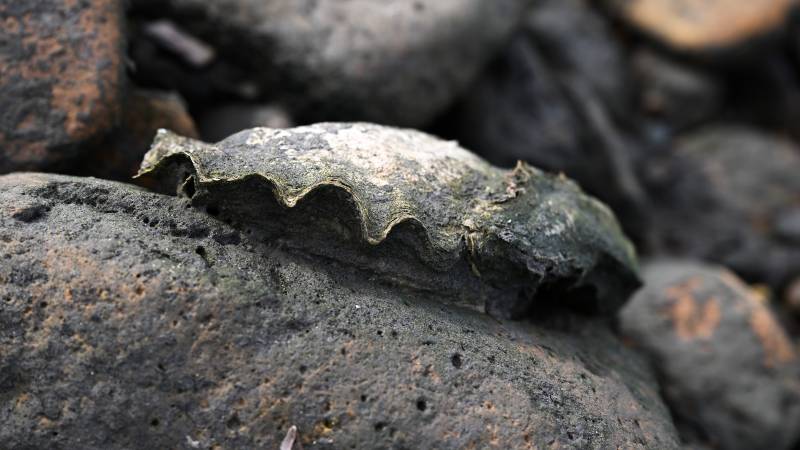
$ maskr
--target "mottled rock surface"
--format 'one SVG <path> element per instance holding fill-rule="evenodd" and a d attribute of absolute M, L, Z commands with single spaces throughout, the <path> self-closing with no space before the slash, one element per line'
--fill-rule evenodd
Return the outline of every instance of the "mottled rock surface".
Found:
<path fill-rule="evenodd" d="M 622 333 L 652 358 L 661 381 L 665 399 L 679 418 L 686 434 L 710 444 L 712 448 L 739 449 L 768 448 L 781 449 L 790 448 L 800 436 L 800 367 L 795 349 L 766 303 L 730 272 L 715 267 L 685 262 L 664 262 L 647 266 L 645 270 L 645 285 L 620 312 L 620 324 Z"/>
<path fill-rule="evenodd" d="M 595 313 L 614 313 L 638 285 L 635 250 L 623 235 L 611 211 L 563 176 L 553 176 L 521 162 L 513 171 L 500 170 L 455 144 L 417 131 L 360 123 L 325 123 L 288 129 L 258 128 L 244 131 L 213 145 L 161 132 L 143 162 L 140 174 L 161 179 L 167 192 L 179 192 L 192 198 L 195 205 L 211 207 L 239 226 L 286 239 L 288 245 L 301 247 L 355 265 L 366 266 L 398 282 L 457 295 L 464 303 L 477 306 L 504 317 L 515 316 L 546 305 Z M 320 229 L 328 231 L 320 241 L 314 238 Z M 411 270 L 424 265 L 427 271 Z"/>
<path fill-rule="evenodd" d="M 51 169 L 76 158 L 86 149 L 85 143 L 102 135 L 111 129 L 120 117 L 123 69 L 121 21 L 121 3 L 113 0 L 92 0 L 68 1 L 54 0 L 32 1 L 2 0 L 0 4 L 0 100 L 0 174 L 16 170 Z"/>
<path fill-rule="evenodd" d="M 260 75 L 260 85 L 280 86 L 273 91 L 305 122 L 324 120 L 361 120 L 406 126 L 423 126 L 445 109 L 458 94 L 464 91 L 481 68 L 510 35 L 521 18 L 528 0 L 398 0 L 394 1 L 350 0 L 327 1 L 297 0 L 225 0 L 210 2 L 203 0 L 171 0 L 167 2 L 137 0 L 134 4 L 145 10 L 149 7 L 171 12 L 175 19 L 220 49 L 226 56 Z"/>
<path fill-rule="evenodd" d="M 604 0 L 614 13 L 638 29 L 656 38 L 661 42 L 679 50 L 698 51 L 726 49 L 778 30 L 788 21 L 790 13 L 797 5 L 797 0 L 749 0 L 745 2 L 737 0 L 712 0 L 708 1 L 684 0 Z"/>
<path fill-rule="evenodd" d="M 290 249 L 263 235 L 246 233 L 191 207 L 188 200 L 156 194 L 115 182 L 37 174 L 17 174 L 0 177 L 0 419 L 0 442 L 11 448 L 276 448 L 294 424 L 305 448 L 515 448 L 534 447 L 591 448 L 676 448 L 674 428 L 646 367 L 608 333 L 606 325 L 574 318 L 563 323 L 509 323 L 443 302 L 436 294 L 384 283 L 339 262 Z"/>
<path fill-rule="evenodd" d="M 673 151 L 653 160 L 650 167 L 649 182 L 652 199 L 652 241 L 657 243 L 655 253 L 685 256 L 716 262 L 730 268 L 749 281 L 765 283 L 780 289 L 800 272 L 800 211 L 800 149 L 793 143 L 746 127 L 716 126 L 702 129 L 678 139 Z"/>

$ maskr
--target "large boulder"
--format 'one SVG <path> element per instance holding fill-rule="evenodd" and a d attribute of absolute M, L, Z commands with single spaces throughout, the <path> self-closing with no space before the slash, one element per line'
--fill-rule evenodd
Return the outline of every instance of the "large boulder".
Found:
<path fill-rule="evenodd" d="M 157 194 L 115 182 L 41 174 L 14 174 L 0 177 L 0 442 L 11 448 L 276 448 L 294 425 L 305 448 L 462 448 L 475 447 L 676 448 L 674 428 L 646 366 L 611 335 L 603 323 L 569 316 L 565 321 L 507 322 L 453 304 L 439 294 L 391 282 L 349 264 L 296 249 L 255 229 L 246 232 L 193 207 L 190 200 Z"/>
<path fill-rule="evenodd" d="M 778 449 L 790 448 L 800 436 L 800 369 L 796 350 L 767 304 L 731 273 L 716 267 L 688 262 L 671 261 L 648 265 L 645 271 L 646 284 L 623 309 L 620 315 L 621 330 L 635 345 L 650 356 L 661 379 L 664 396 L 675 413 L 687 435 L 709 444 L 712 448 L 741 449 L 765 448 Z"/>
<path fill-rule="evenodd" d="M 59 169 L 80 157 L 90 147 L 85 144 L 107 133 L 119 121 L 124 68 L 122 54 L 124 50 L 121 30 L 122 4 L 115 0 L 64 1 L 60 0 L 26 1 L 0 0 L 0 21 L 3 31 L 0 37 L 0 96 L 2 103 L 0 110 L 0 173 L 21 170 Z"/>
<path fill-rule="evenodd" d="M 335 120 L 361 120 L 415 127 L 424 125 L 444 110 L 457 95 L 464 91 L 483 66 L 514 30 L 530 0 L 401 0 L 397 1 L 341 0 L 334 1 L 296 0 L 171 0 L 167 1 L 138 0 L 133 3 L 140 9 L 155 8 L 162 15 L 165 11 L 192 31 L 220 49 L 220 53 L 239 63 L 290 106 L 302 121 Z"/>

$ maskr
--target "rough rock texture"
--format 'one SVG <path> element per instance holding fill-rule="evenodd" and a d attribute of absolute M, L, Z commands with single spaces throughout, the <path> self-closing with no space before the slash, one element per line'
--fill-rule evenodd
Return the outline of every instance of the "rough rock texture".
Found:
<path fill-rule="evenodd" d="M 657 242 L 656 253 L 687 256 L 720 263 L 732 269 L 749 281 L 765 283 L 780 289 L 800 272 L 800 176 L 800 150 L 792 143 L 747 128 L 727 126 L 702 129 L 678 140 L 672 153 L 662 155 L 664 160 L 652 160 L 649 181 L 653 204 L 653 242 Z"/>
<path fill-rule="evenodd" d="M 606 325 L 574 318 L 556 329 L 543 324 L 502 322 L 477 312 L 442 303 L 436 294 L 385 284 L 336 261 L 298 253 L 263 235 L 244 233 L 194 208 L 185 199 L 163 196 L 114 182 L 38 174 L 17 174 L 0 177 L 0 419 L 0 443 L 14 449 L 55 448 L 112 449 L 135 448 L 276 448 L 294 424 L 305 448 L 620 448 L 676 448 L 675 431 L 645 365 L 610 335 Z"/>
<path fill-rule="evenodd" d="M 143 10 L 150 4 L 163 11 L 166 4 L 177 20 L 247 68 L 261 74 L 261 84 L 279 83 L 280 88 L 274 90 L 303 121 L 336 120 L 362 120 L 407 126 L 422 126 L 445 109 L 455 97 L 465 89 L 484 64 L 512 33 L 529 0 L 399 0 L 391 1 L 355 0 L 320 1 L 310 0 L 223 0 L 211 2 L 204 0 L 171 0 L 167 2 L 138 0 L 134 3 Z"/>
<path fill-rule="evenodd" d="M 652 358 L 662 383 L 664 396 L 690 435 L 695 433 L 714 448 L 739 449 L 767 448 L 788 449 L 800 436 L 800 370 L 796 351 L 763 299 L 759 298 L 731 273 L 717 268 L 684 262 L 664 262 L 648 266 L 645 271 L 646 284 L 620 312 L 621 331 Z"/>
<path fill-rule="evenodd" d="M 605 0 L 613 12 L 635 27 L 676 49 L 693 51 L 725 49 L 744 43 L 751 39 L 780 29 L 788 20 L 790 13 L 797 5 L 797 0 L 749 0 L 745 2 L 738 0 L 711 0 L 705 1 L 687 0 Z"/>
<path fill-rule="evenodd" d="M 68 2 L 59 0 L 28 1 L 2 0 L 0 4 L 0 100 L 0 174 L 16 170 L 49 169 L 76 158 L 85 147 L 81 145 L 109 131 L 116 123 L 120 114 L 120 103 L 123 68 L 122 59 L 121 4 L 114 0 L 85 0 Z"/>
<path fill-rule="evenodd" d="M 76 164 L 70 173 L 129 182 L 137 172 L 143 156 L 148 150 L 158 130 L 164 128 L 169 129 L 186 136 L 197 137 L 198 133 L 182 99 L 174 93 L 142 90 L 134 90 L 127 96 L 121 124 L 98 144 L 92 146 L 86 156 L 88 162 Z"/>
<path fill-rule="evenodd" d="M 635 254 L 608 207 L 581 192 L 578 186 L 562 176 L 551 176 L 521 162 L 513 171 L 499 170 L 455 144 L 420 132 L 361 123 L 325 123 L 289 129 L 258 128 L 244 131 L 213 145 L 161 131 L 142 163 L 141 175 L 153 175 L 164 182 L 166 192 L 180 192 L 192 198 L 195 205 L 209 206 L 242 227 L 285 238 L 293 246 L 300 246 L 352 264 L 366 266 L 397 281 L 435 290 L 457 293 L 462 300 L 503 316 L 512 316 L 546 304 L 594 313 L 615 312 L 638 285 Z M 421 264 L 433 269 L 431 277 L 422 277 L 412 268 Z M 311 237 L 321 229 L 329 231 L 320 242 Z M 314 199 L 303 205 L 305 196 Z"/>

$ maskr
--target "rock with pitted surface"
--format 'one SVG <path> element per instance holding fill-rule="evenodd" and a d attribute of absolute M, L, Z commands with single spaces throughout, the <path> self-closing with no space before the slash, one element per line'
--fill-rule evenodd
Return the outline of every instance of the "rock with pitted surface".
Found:
<path fill-rule="evenodd" d="M 171 0 L 164 2 L 138 0 L 133 3 L 141 9 L 154 8 L 161 12 L 166 11 L 186 28 L 216 46 L 225 56 L 237 61 L 252 74 L 258 74 L 260 83 L 271 88 L 302 122 L 325 120 L 365 120 L 381 123 L 418 127 L 428 123 L 466 89 L 482 67 L 504 43 L 516 27 L 530 0 L 404 0 L 394 1 L 350 0 L 327 1 L 305 0 L 223 0 L 211 2 L 203 0 Z"/>
<path fill-rule="evenodd" d="M 656 248 L 648 250 L 653 253 L 695 258 L 725 265 L 750 282 L 764 283 L 781 290 L 800 273 L 800 176 L 800 149 L 792 142 L 745 127 L 714 126 L 699 130 L 677 139 L 673 151 L 652 159 L 647 177 L 653 203 L 651 241 Z"/>
<path fill-rule="evenodd" d="M 59 169 L 76 160 L 87 148 L 86 143 L 102 136 L 114 127 L 119 119 L 123 72 L 123 38 L 120 30 L 122 17 L 120 2 L 113 0 L 64 1 L 60 0 L 29 1 L 1 0 L 0 5 L 0 23 L 3 31 L 0 37 L 0 145 L 0 174 L 18 170 Z"/>
<path fill-rule="evenodd" d="M 591 313 L 614 313 L 638 285 L 635 251 L 620 229 L 612 212 L 565 177 L 552 175 L 521 162 L 514 170 L 500 170 L 455 144 L 418 131 L 361 123 L 324 123 L 288 129 L 257 128 L 240 132 L 213 145 L 161 131 L 144 159 L 139 176 L 160 180 L 167 193 L 179 192 L 192 198 L 194 205 L 211 207 L 239 226 L 286 240 L 286 244 L 358 266 L 368 267 L 394 281 L 456 296 L 463 302 L 486 309 L 495 316 L 510 317 L 553 306 Z M 331 230 L 318 241 L 313 230 Z"/>
<path fill-rule="evenodd" d="M 194 209 L 190 200 L 157 194 L 116 182 L 42 174 L 14 174 L 0 177 L 0 424 L 0 442 L 11 448 L 277 448 L 288 433 L 306 448 L 463 448 L 476 447 L 677 448 L 675 430 L 646 365 L 616 340 L 603 322 L 576 317 L 511 323 L 456 305 L 436 293 L 386 281 L 382 275 L 286 245 L 279 239 L 215 219 L 215 211 Z"/>
<path fill-rule="evenodd" d="M 680 421 L 681 428 L 694 438 L 704 441 L 713 448 L 740 449 L 764 448 L 783 449 L 790 448 L 800 436 L 800 368 L 796 351 L 767 304 L 731 273 L 716 267 L 688 262 L 671 261 L 651 264 L 645 268 L 645 285 L 624 308 L 619 316 L 621 330 L 633 343 L 651 358 L 662 383 L 663 395 Z"/>
<path fill-rule="evenodd" d="M 612 12 L 634 27 L 674 49 L 693 52 L 715 50 L 724 50 L 745 44 L 755 39 L 780 30 L 788 23 L 791 12 L 796 9 L 797 0 L 749 0 L 745 2 L 737 0 L 709 0 L 703 1 L 689 0 L 605 0 Z"/>

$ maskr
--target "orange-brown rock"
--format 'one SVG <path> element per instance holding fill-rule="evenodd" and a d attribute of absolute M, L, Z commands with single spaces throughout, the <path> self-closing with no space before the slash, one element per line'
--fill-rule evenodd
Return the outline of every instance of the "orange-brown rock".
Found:
<path fill-rule="evenodd" d="M 796 0 L 608 0 L 613 10 L 627 22 L 674 48 L 692 51 L 699 50 L 727 48 L 779 29 L 788 18 L 790 12 L 797 4 Z"/>
<path fill-rule="evenodd" d="M 114 126 L 119 116 L 123 66 L 122 61 L 121 2 L 114 0 L 48 0 L 34 1 L 0 0 L 0 24 L 2 31 L 0 42 L 0 150 L 0 173 L 21 170 L 57 168 L 79 156 L 84 143 L 98 137 Z"/>

